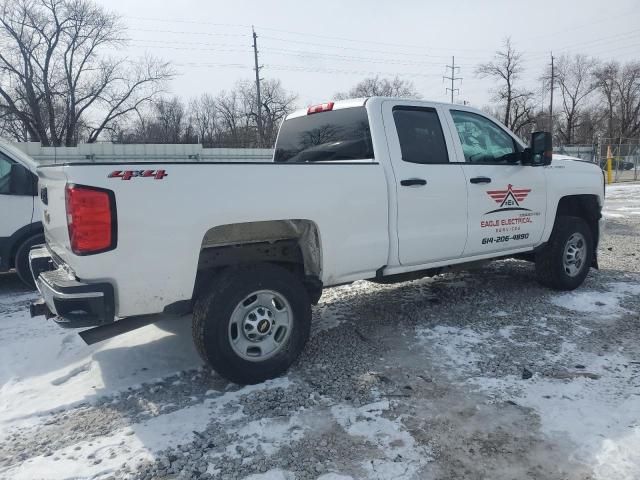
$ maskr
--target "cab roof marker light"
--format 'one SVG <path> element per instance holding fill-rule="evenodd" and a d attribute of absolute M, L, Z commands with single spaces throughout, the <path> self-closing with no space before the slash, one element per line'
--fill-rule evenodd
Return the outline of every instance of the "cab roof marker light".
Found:
<path fill-rule="evenodd" d="M 311 106 L 308 107 L 307 114 L 308 115 L 321 112 L 330 111 L 332 110 L 334 106 L 334 102 L 328 102 L 320 104 Z"/>

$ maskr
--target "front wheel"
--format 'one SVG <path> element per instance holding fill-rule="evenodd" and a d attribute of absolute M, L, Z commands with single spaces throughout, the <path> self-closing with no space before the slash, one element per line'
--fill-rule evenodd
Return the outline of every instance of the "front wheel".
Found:
<path fill-rule="evenodd" d="M 311 317 L 310 301 L 306 290 L 300 280 L 288 270 L 273 264 L 259 264 L 250 266 L 230 267 L 212 278 L 208 288 L 196 300 L 193 317 L 193 335 L 196 346 L 203 359 L 218 373 L 229 380 L 239 384 L 254 384 L 283 374 L 300 354 L 309 336 Z"/>
<path fill-rule="evenodd" d="M 569 216 L 558 217 L 549 241 L 545 248 L 536 254 L 536 271 L 538 280 L 541 284 L 557 290 L 573 290 L 583 283 L 589 271 L 594 254 L 592 233 L 588 225 L 582 218 Z"/>

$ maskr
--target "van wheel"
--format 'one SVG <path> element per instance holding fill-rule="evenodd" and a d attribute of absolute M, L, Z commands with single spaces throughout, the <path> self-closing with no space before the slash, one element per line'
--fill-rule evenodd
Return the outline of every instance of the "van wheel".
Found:
<path fill-rule="evenodd" d="M 30 268 L 28 255 L 33 246 L 45 243 L 44 235 L 40 234 L 29 238 L 19 246 L 16 252 L 15 261 L 14 265 L 18 276 L 24 284 L 32 289 L 36 288 L 32 273 Z"/>
<path fill-rule="evenodd" d="M 582 218 L 570 216 L 561 216 L 556 219 L 555 225 L 548 244 L 544 249 L 536 254 L 536 270 L 538 281 L 543 285 L 558 290 L 573 290 L 582 284 L 588 274 L 593 258 L 593 241 L 591 232 L 588 225 Z"/>
<path fill-rule="evenodd" d="M 279 266 L 267 263 L 229 268 L 216 275 L 195 302 L 192 327 L 194 342 L 203 360 L 226 379 L 239 384 L 254 384 L 282 375 L 299 356 L 309 336 L 311 319 L 311 309 L 309 297 L 301 281 L 289 271 Z"/>

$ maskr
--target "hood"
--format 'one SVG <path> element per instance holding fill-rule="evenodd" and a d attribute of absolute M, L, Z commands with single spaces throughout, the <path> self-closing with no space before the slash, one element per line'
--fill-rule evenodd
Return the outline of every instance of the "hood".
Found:
<path fill-rule="evenodd" d="M 582 162 L 593 163 L 582 159 L 578 157 L 571 156 L 560 154 L 553 153 L 552 157 L 552 161 L 556 160 L 565 161 L 578 161 Z"/>

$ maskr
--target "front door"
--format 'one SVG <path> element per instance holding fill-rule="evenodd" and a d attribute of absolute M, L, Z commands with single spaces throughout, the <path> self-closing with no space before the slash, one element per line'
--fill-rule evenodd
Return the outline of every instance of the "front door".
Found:
<path fill-rule="evenodd" d="M 9 237 L 15 233 L 20 228 L 30 224 L 32 220 L 34 201 L 34 197 L 26 195 L 18 195 L 10 191 L 11 178 L 10 180 L 12 164 L 16 163 L 0 151 L 0 238 Z"/>
<path fill-rule="evenodd" d="M 437 107 L 429 107 L 424 104 L 408 105 L 389 101 L 383 103 L 383 116 L 397 193 L 397 227 L 399 258 L 401 265 L 415 265 L 460 257 L 464 249 L 467 232 L 467 189 L 461 165 L 452 163 L 451 156 L 455 157 L 453 139 L 447 126 L 441 124 L 442 110 Z"/>
<path fill-rule="evenodd" d="M 463 256 L 473 256 L 535 246 L 540 240 L 544 231 L 546 208 L 546 184 L 544 168 L 519 164 L 519 153 L 523 149 L 508 131 L 488 118 L 478 113 L 451 108 L 450 118 L 458 134 L 459 144 L 465 159 L 463 170 L 468 187 L 469 217 L 468 241 Z"/>

